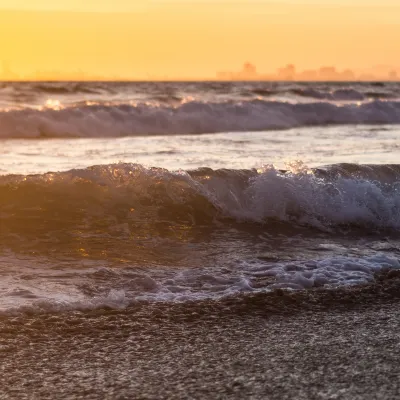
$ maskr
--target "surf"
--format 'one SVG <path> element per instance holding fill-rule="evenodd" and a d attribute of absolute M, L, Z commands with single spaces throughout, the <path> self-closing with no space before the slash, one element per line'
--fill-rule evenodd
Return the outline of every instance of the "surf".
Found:
<path fill-rule="evenodd" d="M 209 102 L 201 101 L 190 101 L 174 105 L 166 105 L 154 103 L 136 103 L 88 102 L 73 104 L 65 104 L 53 101 L 44 106 L 32 108 L 10 109 L 0 111 L 0 138 L 28 138 L 32 139 L 49 138 L 107 138 L 130 136 L 195 134 L 226 132 L 236 132 L 291 129 L 296 127 L 367 124 L 400 124 L 400 102 L 375 100 L 369 102 L 342 104 L 327 102 L 295 103 L 267 100 L 242 101 Z"/>

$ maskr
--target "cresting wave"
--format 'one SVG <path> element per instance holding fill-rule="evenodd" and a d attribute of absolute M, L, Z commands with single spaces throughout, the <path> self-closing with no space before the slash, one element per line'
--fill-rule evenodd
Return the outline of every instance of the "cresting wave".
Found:
<path fill-rule="evenodd" d="M 359 104 L 335 104 L 328 102 L 317 102 L 302 104 L 295 104 L 277 101 L 251 100 L 242 102 L 208 102 L 192 101 L 175 106 L 143 104 L 119 104 L 105 103 L 62 106 L 57 104 L 56 110 L 48 108 L 0 111 L 0 138 L 46 138 L 69 137 L 113 137 L 147 135 L 197 134 L 236 131 L 256 131 L 274 129 L 287 129 L 296 127 L 338 124 L 400 124 L 400 101 L 382 101 L 378 100 Z"/>
<path fill-rule="evenodd" d="M 278 171 L 271 165 L 258 170 L 215 170 L 204 168 L 189 172 L 183 171 L 173 172 L 156 168 L 148 169 L 136 164 L 116 164 L 42 175 L 0 177 L 0 210 L 2 225 L 0 234 L 3 240 L 15 240 L 15 235 L 32 237 L 47 236 L 52 232 L 58 232 L 63 236 L 70 234 L 95 236 L 102 233 L 113 237 L 157 235 L 168 235 L 173 228 L 211 226 L 229 221 L 261 224 L 264 231 L 274 230 L 273 220 L 295 226 L 308 226 L 328 231 L 340 227 L 362 227 L 365 232 L 378 229 L 400 230 L 400 165 L 376 166 L 345 164 L 310 170 L 300 163 L 291 165 L 288 171 Z"/>

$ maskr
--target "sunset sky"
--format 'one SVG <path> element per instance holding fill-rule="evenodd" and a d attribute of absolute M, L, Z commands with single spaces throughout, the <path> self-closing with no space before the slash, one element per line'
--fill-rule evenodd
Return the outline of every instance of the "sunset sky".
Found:
<path fill-rule="evenodd" d="M 299 70 L 319 67 L 323 65 L 333 65 L 340 69 L 366 70 L 376 66 L 400 67 L 400 0 L 274 0 L 195 0 L 146 0 L 0 0 L 0 62 L 19 75 L 31 75 L 37 71 L 84 72 L 90 76 L 116 77 L 145 79 L 155 77 L 184 78 L 212 78 L 219 70 L 238 70 L 245 61 L 253 62 L 261 72 L 270 72 L 288 63 L 294 63 Z"/>

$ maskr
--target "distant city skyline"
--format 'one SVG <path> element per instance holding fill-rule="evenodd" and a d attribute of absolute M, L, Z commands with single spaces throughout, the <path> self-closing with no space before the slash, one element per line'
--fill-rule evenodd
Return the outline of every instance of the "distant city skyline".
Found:
<path fill-rule="evenodd" d="M 241 70 L 237 71 L 219 71 L 215 75 L 200 77 L 189 77 L 175 78 L 167 75 L 161 76 L 155 76 L 149 75 L 145 77 L 140 77 L 119 75 L 99 75 L 87 73 L 81 70 L 71 71 L 42 71 L 38 70 L 31 74 L 21 75 L 14 71 L 8 61 L 3 61 L 0 65 L 0 81 L 44 81 L 48 80 L 63 81 L 86 80 L 90 81 L 97 80 L 130 80 L 134 81 L 153 80 L 190 80 L 245 81 L 313 81 L 364 81 L 373 80 L 398 81 L 400 76 L 400 68 L 388 66 L 378 66 L 362 71 L 354 71 L 350 69 L 339 70 L 332 66 L 322 66 L 314 69 L 302 70 L 298 70 L 294 64 L 289 64 L 279 68 L 274 72 L 267 73 L 259 72 L 255 64 L 248 62 L 244 63 Z"/>
<path fill-rule="evenodd" d="M 340 70 L 333 66 L 322 66 L 316 69 L 298 70 L 294 64 L 287 64 L 286 66 L 278 68 L 274 73 L 262 73 L 258 72 L 256 65 L 246 61 L 240 71 L 235 72 L 229 71 L 221 71 L 216 73 L 216 80 L 254 80 L 277 81 L 342 81 L 379 80 L 398 81 L 400 74 L 400 68 L 389 66 L 374 67 L 363 71 L 354 71 L 348 68 Z"/>

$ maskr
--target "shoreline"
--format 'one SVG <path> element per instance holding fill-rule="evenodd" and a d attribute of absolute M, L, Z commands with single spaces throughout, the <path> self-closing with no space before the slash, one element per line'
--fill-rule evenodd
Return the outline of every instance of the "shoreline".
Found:
<path fill-rule="evenodd" d="M 266 318 L 276 315 L 288 316 L 309 311 L 315 312 L 326 311 L 345 311 L 353 308 L 368 307 L 377 303 L 383 304 L 400 302 L 400 269 L 389 269 L 375 274 L 373 282 L 358 285 L 327 288 L 321 287 L 299 290 L 276 289 L 270 292 L 248 293 L 236 294 L 217 299 L 191 300 L 183 302 L 140 301 L 123 308 L 111 308 L 106 306 L 93 309 L 61 310 L 63 311 L 45 310 L 38 311 L 28 308 L 23 308 L 10 314 L 6 312 L 0 313 L 0 337 L 3 325 L 12 321 L 17 325 L 21 323 L 25 324 L 27 320 L 34 321 L 38 319 L 45 321 L 53 321 L 73 319 L 87 319 L 94 320 L 98 317 L 119 316 L 126 318 L 133 318 L 145 322 L 153 319 L 157 321 L 172 320 L 177 322 L 192 321 L 212 315 L 219 315 L 229 314 L 241 316 L 246 315 L 256 315 Z"/>
<path fill-rule="evenodd" d="M 398 340 L 400 333 L 400 271 L 378 275 L 375 283 L 355 288 L 328 290 L 313 290 L 291 294 L 278 292 L 275 297 L 257 295 L 218 302 L 204 302 L 200 305 L 176 305 L 172 307 L 148 305 L 122 311 L 103 310 L 0 318 L 0 352 L 2 357 L 0 378 L 1 398 L 75 398 L 96 399 L 105 398 L 132 399 L 230 398 L 279 399 L 394 399 L 399 395 L 400 351 Z"/>

